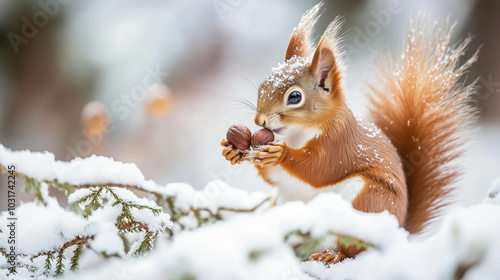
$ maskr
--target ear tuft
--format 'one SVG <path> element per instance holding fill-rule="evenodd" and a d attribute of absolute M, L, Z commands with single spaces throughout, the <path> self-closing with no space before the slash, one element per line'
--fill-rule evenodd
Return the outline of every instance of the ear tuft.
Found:
<path fill-rule="evenodd" d="M 287 48 L 285 59 L 285 61 L 289 59 L 294 56 L 305 57 L 309 57 L 312 53 L 312 45 L 310 37 L 313 31 L 313 28 L 318 19 L 319 15 L 319 11 L 322 6 L 322 3 L 319 3 L 306 12 L 302 17 L 298 25 L 294 30 Z"/>
<path fill-rule="evenodd" d="M 340 81 L 340 71 L 339 67 L 341 63 L 339 59 L 341 55 L 338 44 L 340 40 L 337 38 L 342 23 L 341 19 L 337 17 L 328 27 L 321 38 L 313 57 L 310 67 L 313 73 L 317 75 L 319 79 L 319 87 L 323 88 L 325 91 L 329 92 L 336 82 Z"/>

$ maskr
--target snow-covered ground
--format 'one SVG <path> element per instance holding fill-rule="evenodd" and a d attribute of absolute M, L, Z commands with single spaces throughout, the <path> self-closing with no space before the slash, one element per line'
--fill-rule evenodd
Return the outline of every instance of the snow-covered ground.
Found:
<path fill-rule="evenodd" d="M 135 165 L 119 163 L 105 157 L 94 157 L 66 162 L 55 161 L 53 154 L 24 151 L 13 152 L 0 145 L 0 162 L 1 166 L 16 165 L 17 176 L 24 176 L 40 182 L 40 201 L 23 203 L 15 211 L 17 219 L 16 246 L 18 275 L 9 275 L 7 259 L 0 254 L 0 279 L 29 279 L 32 275 L 39 279 L 51 279 L 56 274 L 57 263 L 47 270 L 45 253 L 54 251 L 54 260 L 59 257 L 58 250 L 69 242 L 89 238 L 79 249 L 78 243 L 71 244 L 61 257 L 64 279 L 320 279 L 498 279 L 500 275 L 500 234 L 500 179 L 493 182 L 487 196 L 478 204 L 457 209 L 446 215 L 437 230 L 425 237 L 414 238 L 398 226 L 397 220 L 387 212 L 376 214 L 363 213 L 353 209 L 351 205 L 333 193 L 326 193 L 305 204 L 301 202 L 291 202 L 271 208 L 262 203 L 271 194 L 260 192 L 249 193 L 231 187 L 219 181 L 210 182 L 203 190 L 197 191 L 187 184 L 169 184 L 160 187 L 152 181 L 147 181 Z M 353 260 L 349 260 L 327 267 L 320 263 L 298 259 L 299 248 L 307 248 L 307 242 L 312 240 L 317 248 L 330 242 L 332 235 L 346 236 L 370 245 L 369 249 Z M 78 188 L 67 198 L 71 207 L 62 208 L 57 201 L 48 195 L 48 187 L 67 183 Z M 0 213 L 0 248 L 9 250 L 8 210 Z M 216 220 L 201 224 L 199 218 L 189 214 L 194 209 L 205 209 L 206 213 L 221 214 Z M 136 254 L 149 231 L 155 233 L 156 238 L 151 249 L 144 254 Z M 147 227 L 146 231 L 125 231 L 122 225 L 136 222 Z M 77 269 L 70 271 L 76 250 L 81 250 Z M 91 209 L 93 195 L 100 191 L 97 208 Z M 130 211 L 130 218 L 122 217 L 126 204 Z M 170 200 L 173 204 L 168 206 L 160 202 Z M 176 215 L 184 212 L 185 216 L 177 220 Z M 137 193 L 149 193 L 145 198 Z M 126 190 L 124 185 L 136 192 Z"/>

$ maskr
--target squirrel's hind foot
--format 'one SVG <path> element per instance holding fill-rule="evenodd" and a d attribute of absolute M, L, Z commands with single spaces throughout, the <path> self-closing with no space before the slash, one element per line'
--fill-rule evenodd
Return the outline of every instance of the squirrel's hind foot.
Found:
<path fill-rule="evenodd" d="M 308 260 L 312 260 L 320 262 L 323 262 L 325 266 L 329 266 L 343 261 L 344 259 L 348 258 L 345 254 L 337 252 L 333 252 L 332 250 L 328 249 L 321 253 L 312 254 Z"/>

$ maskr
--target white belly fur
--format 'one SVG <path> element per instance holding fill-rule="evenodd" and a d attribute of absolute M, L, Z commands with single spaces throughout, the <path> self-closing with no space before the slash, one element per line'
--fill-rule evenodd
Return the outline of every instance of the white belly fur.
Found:
<path fill-rule="evenodd" d="M 361 176 L 355 176 L 336 184 L 318 189 L 311 186 L 286 172 L 281 166 L 274 166 L 269 173 L 270 179 L 277 185 L 275 185 L 278 189 L 278 198 L 277 203 L 281 204 L 287 201 L 299 201 L 308 202 L 321 192 L 334 192 L 339 194 L 347 201 L 352 202 L 364 186 L 365 182 Z"/>

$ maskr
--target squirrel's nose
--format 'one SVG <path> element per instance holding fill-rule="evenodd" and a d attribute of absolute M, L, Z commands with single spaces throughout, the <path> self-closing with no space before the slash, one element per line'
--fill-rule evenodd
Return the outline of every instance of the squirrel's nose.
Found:
<path fill-rule="evenodd" d="M 265 115 L 261 114 L 258 114 L 256 115 L 254 120 L 256 125 L 260 126 L 265 127 L 267 118 Z"/>

